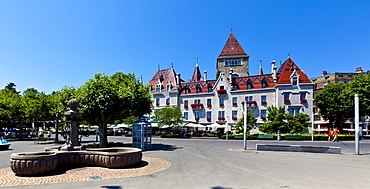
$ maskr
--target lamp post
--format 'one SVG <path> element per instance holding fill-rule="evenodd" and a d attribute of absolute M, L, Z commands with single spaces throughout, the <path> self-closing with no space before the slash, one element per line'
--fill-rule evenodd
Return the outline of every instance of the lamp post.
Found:
<path fill-rule="evenodd" d="M 58 129 L 58 114 L 56 114 L 56 121 L 55 125 L 56 129 L 55 142 L 58 143 L 58 134 L 59 136 Z"/>
<path fill-rule="evenodd" d="M 355 94 L 354 99 L 355 105 L 354 103 L 355 109 L 355 154 L 358 155 L 359 155 L 359 98 L 358 94 Z"/>
<path fill-rule="evenodd" d="M 245 151 L 247 148 L 246 134 L 247 124 L 247 104 L 245 101 L 244 106 L 244 127 L 243 131 L 244 130 L 243 134 L 244 136 L 243 135 L 244 143 L 243 141 L 244 149 Z"/>

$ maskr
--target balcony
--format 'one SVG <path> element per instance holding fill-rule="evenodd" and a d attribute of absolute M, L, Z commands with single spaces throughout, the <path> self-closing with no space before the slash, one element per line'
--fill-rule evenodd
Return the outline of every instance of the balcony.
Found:
<path fill-rule="evenodd" d="M 217 90 L 218 95 L 222 96 L 226 95 L 226 89 L 221 89 Z"/>
<path fill-rule="evenodd" d="M 191 104 L 191 106 L 194 111 L 201 110 L 203 108 L 203 104 L 201 103 L 197 104 Z"/>
<path fill-rule="evenodd" d="M 300 99 L 301 104 L 302 103 L 306 103 L 307 101 L 307 99 Z"/>

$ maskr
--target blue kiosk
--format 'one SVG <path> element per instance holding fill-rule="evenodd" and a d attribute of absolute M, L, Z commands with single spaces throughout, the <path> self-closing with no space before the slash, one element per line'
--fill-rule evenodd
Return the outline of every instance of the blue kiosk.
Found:
<path fill-rule="evenodd" d="M 151 149 L 152 145 L 151 143 L 152 141 L 152 130 L 151 123 L 146 121 L 137 121 L 133 123 L 132 132 L 132 147 L 139 148 L 143 150 Z"/>

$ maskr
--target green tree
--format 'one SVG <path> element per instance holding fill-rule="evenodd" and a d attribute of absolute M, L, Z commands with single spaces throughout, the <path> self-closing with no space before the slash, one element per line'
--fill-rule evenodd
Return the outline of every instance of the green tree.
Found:
<path fill-rule="evenodd" d="M 262 132 L 269 133 L 275 133 L 279 131 L 283 133 L 287 133 L 290 132 L 289 128 L 287 127 L 287 123 L 284 121 L 286 120 L 285 107 L 283 106 L 277 107 L 273 106 L 269 106 L 268 108 L 267 106 L 268 113 L 267 117 L 267 121 L 264 123 L 262 125 L 260 129 Z"/>
<path fill-rule="evenodd" d="M 352 112 L 352 116 L 353 115 L 354 109 L 354 95 L 357 94 L 359 95 L 360 114 L 361 116 L 370 115 L 370 74 L 359 74 L 361 75 L 357 75 L 353 81 L 349 83 L 343 95 L 347 98 L 346 102 L 348 103 L 348 111 Z"/>
<path fill-rule="evenodd" d="M 152 117 L 153 120 L 157 122 L 159 127 L 168 126 L 170 131 L 172 127 L 181 123 L 182 123 L 183 119 L 183 116 L 181 110 L 177 107 L 171 106 L 173 107 L 167 106 L 165 107 L 160 109 L 154 112 L 155 116 Z"/>
<path fill-rule="evenodd" d="M 143 115 L 151 112 L 152 105 L 151 96 L 149 92 L 149 86 L 143 84 L 137 79 L 136 79 L 134 74 L 129 74 L 117 73 L 112 76 L 108 76 L 104 74 L 95 74 L 94 78 L 89 80 L 78 89 L 78 99 L 80 103 L 84 119 L 91 124 L 98 125 L 100 133 L 100 145 L 104 146 L 108 144 L 107 135 L 107 124 L 112 123 L 116 120 L 123 119 L 132 116 L 143 116 Z"/>
<path fill-rule="evenodd" d="M 289 132 L 290 133 L 301 133 L 307 129 L 309 125 L 308 122 L 309 120 L 310 122 L 310 117 L 306 114 L 300 113 L 294 116 L 290 114 L 288 114 L 286 115 L 287 125 Z"/>
<path fill-rule="evenodd" d="M 314 99 L 321 115 L 324 119 L 329 121 L 330 123 L 334 123 L 336 127 L 341 128 L 345 120 L 353 116 L 353 104 L 348 96 L 349 91 L 346 90 L 347 84 L 342 83 L 338 83 L 334 84 L 333 83 L 329 83 L 316 95 Z"/>
<path fill-rule="evenodd" d="M 5 89 L 8 89 L 12 91 L 16 94 L 19 94 L 20 92 L 21 91 L 16 91 L 16 87 L 15 89 L 16 85 L 16 84 L 11 82 L 9 83 L 5 86 Z"/>
<path fill-rule="evenodd" d="M 8 127 L 10 126 L 17 121 L 22 121 L 24 116 L 23 108 L 23 104 L 19 95 L 8 89 L 4 89 L 0 90 L 0 127 Z"/>
<path fill-rule="evenodd" d="M 253 115 L 251 111 L 247 111 L 247 132 L 248 134 L 250 130 L 254 127 L 257 120 L 257 117 Z M 243 116 L 238 120 L 235 126 L 235 129 L 237 133 L 243 133 L 244 129 L 244 113 L 243 111 Z"/>

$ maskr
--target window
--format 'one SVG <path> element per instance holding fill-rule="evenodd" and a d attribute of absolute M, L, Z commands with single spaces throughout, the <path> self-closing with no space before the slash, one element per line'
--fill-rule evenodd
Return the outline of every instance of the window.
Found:
<path fill-rule="evenodd" d="M 237 97 L 233 97 L 232 100 L 233 105 L 236 105 L 237 103 Z"/>
<path fill-rule="evenodd" d="M 207 113 L 207 118 L 212 118 L 212 113 L 213 112 L 209 111 Z"/>
<path fill-rule="evenodd" d="M 266 102 L 267 101 L 267 97 L 265 96 L 261 96 L 261 101 L 264 102 L 262 101 Z"/>
<path fill-rule="evenodd" d="M 156 92 L 160 92 L 161 86 L 160 82 L 159 81 L 156 85 Z"/>
<path fill-rule="evenodd" d="M 225 118 L 225 111 L 219 111 L 218 113 L 218 117 L 221 118 Z"/>
<path fill-rule="evenodd" d="M 288 99 L 289 100 L 290 93 L 283 93 L 284 95 L 284 100 Z"/>
<path fill-rule="evenodd" d="M 238 89 L 238 85 L 236 84 L 233 85 L 233 90 L 237 90 Z"/>
<path fill-rule="evenodd" d="M 184 119 L 187 120 L 188 120 L 188 112 L 184 112 Z"/>
<path fill-rule="evenodd" d="M 232 111 L 232 117 L 234 117 L 232 118 L 237 117 L 237 113 L 239 112 L 236 111 Z"/>
<path fill-rule="evenodd" d="M 207 99 L 207 106 L 211 106 L 212 104 L 212 99 Z"/>
<path fill-rule="evenodd" d="M 300 99 L 306 99 L 306 93 L 305 92 L 301 92 L 300 95 Z"/>
<path fill-rule="evenodd" d="M 267 115 L 267 110 L 261 110 L 261 117 L 266 117 Z"/>
<path fill-rule="evenodd" d="M 200 112 L 194 112 L 195 117 L 196 121 L 198 119 L 199 121 L 200 116 Z"/>
<path fill-rule="evenodd" d="M 262 88 L 266 88 L 267 84 L 264 80 L 262 83 Z"/>
<path fill-rule="evenodd" d="M 208 86 L 208 92 L 212 92 L 213 91 L 212 86 Z"/>
<path fill-rule="evenodd" d="M 167 98 L 166 101 L 166 105 L 169 105 L 170 103 L 170 98 Z"/>
<path fill-rule="evenodd" d="M 188 105 L 188 100 L 185 100 L 184 103 L 184 105 Z"/>
<path fill-rule="evenodd" d="M 166 87 L 167 91 L 169 91 L 171 90 L 171 83 L 169 81 L 167 84 L 167 89 Z"/>
<path fill-rule="evenodd" d="M 297 85 L 298 82 L 296 78 L 293 78 L 292 85 Z"/>
<path fill-rule="evenodd" d="M 196 93 L 201 93 L 202 91 L 200 86 L 198 84 L 196 88 Z"/>
<path fill-rule="evenodd" d="M 253 101 L 253 96 L 246 96 L 245 99 L 245 101 Z"/>
<path fill-rule="evenodd" d="M 224 98 L 220 98 L 219 101 L 220 106 L 224 106 Z"/>
<path fill-rule="evenodd" d="M 200 104 L 200 99 L 196 99 L 195 101 L 194 99 L 194 104 Z"/>
<path fill-rule="evenodd" d="M 158 97 L 156 100 L 156 106 L 159 106 L 160 102 L 160 99 Z"/>
<path fill-rule="evenodd" d="M 296 108 L 292 107 L 290 108 L 289 109 L 289 113 L 294 116 L 298 114 L 299 114 L 299 112 L 300 108 Z"/>
<path fill-rule="evenodd" d="M 252 89 L 253 88 L 252 83 L 248 82 L 247 87 L 247 89 Z"/>

